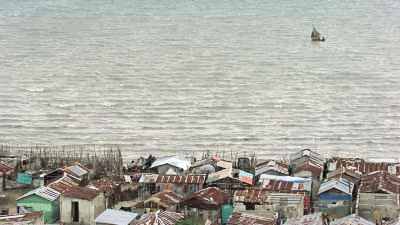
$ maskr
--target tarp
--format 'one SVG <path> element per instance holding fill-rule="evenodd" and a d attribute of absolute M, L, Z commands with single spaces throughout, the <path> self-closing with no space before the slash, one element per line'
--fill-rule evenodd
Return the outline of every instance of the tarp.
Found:
<path fill-rule="evenodd" d="M 242 182 L 252 185 L 253 183 L 253 177 L 254 175 L 245 171 L 241 170 L 239 172 L 239 180 Z"/>

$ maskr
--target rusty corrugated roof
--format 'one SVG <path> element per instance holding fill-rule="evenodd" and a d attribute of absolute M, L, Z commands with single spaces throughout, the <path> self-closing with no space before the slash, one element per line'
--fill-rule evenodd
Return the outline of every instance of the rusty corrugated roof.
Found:
<path fill-rule="evenodd" d="M 217 208 L 223 204 L 227 203 L 230 199 L 230 195 L 227 193 L 218 188 L 214 187 L 210 187 L 201 190 L 197 192 L 193 193 L 185 199 L 182 203 L 183 204 L 193 208 L 199 208 L 204 209 Z"/>
<path fill-rule="evenodd" d="M 204 184 L 206 179 L 206 175 L 186 175 L 182 176 L 174 175 L 159 175 L 157 179 L 156 183 L 166 183 L 185 184 Z"/>
<path fill-rule="evenodd" d="M 232 214 L 227 223 L 229 225 L 274 225 L 276 221 L 274 220 L 276 219 L 272 218 L 258 216 L 242 213 L 241 213 L 236 212 Z"/>
<path fill-rule="evenodd" d="M 0 163 L 0 175 L 6 174 L 11 172 L 15 169 L 5 163 L 1 162 Z"/>
<path fill-rule="evenodd" d="M 85 187 L 73 186 L 74 187 L 70 187 L 62 193 L 62 196 L 70 198 L 82 199 L 87 200 L 92 200 L 96 197 L 98 196 L 99 192 L 96 190 L 89 188 Z"/>
<path fill-rule="evenodd" d="M 265 189 L 248 189 L 246 190 L 239 190 L 235 191 L 234 196 L 234 201 L 236 202 L 255 203 L 263 203 L 265 200 L 266 196 L 268 193 L 269 192 Z"/>
<path fill-rule="evenodd" d="M 359 192 L 374 193 L 380 192 L 395 193 L 400 194 L 400 178 L 397 177 L 385 171 L 377 171 L 370 173 L 362 177 L 359 189 Z"/>
<path fill-rule="evenodd" d="M 161 207 L 167 208 L 171 207 L 180 203 L 183 201 L 183 197 L 171 191 L 166 191 L 162 192 L 159 192 L 153 195 L 148 199 L 144 201 L 144 205 L 148 203 L 149 202 L 153 202 L 157 204 L 163 206 Z"/>

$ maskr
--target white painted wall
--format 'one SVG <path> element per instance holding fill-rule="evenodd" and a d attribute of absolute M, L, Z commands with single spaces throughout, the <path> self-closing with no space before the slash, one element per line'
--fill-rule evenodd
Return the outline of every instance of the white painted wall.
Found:
<path fill-rule="evenodd" d="M 101 213 L 105 210 L 105 202 L 103 194 L 99 194 L 96 198 L 90 201 L 81 199 L 70 198 L 62 196 L 60 202 L 60 221 L 66 224 L 72 224 L 72 212 L 71 210 L 72 206 L 72 202 L 79 201 L 79 220 L 80 224 L 85 225 L 95 225 L 95 218 Z"/>

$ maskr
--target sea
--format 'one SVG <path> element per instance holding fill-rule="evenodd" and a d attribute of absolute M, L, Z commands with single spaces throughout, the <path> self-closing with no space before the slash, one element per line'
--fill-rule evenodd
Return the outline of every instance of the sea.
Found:
<path fill-rule="evenodd" d="M 262 157 L 285 157 L 289 154 L 308 147 L 326 156 L 371 157 L 400 158 L 400 0 L 0 0 L 0 143 L 22 145 L 119 144 L 128 158 L 153 154 L 196 154 L 207 151 L 250 154 L 254 153 Z M 313 25 L 326 38 L 325 42 L 310 42 L 310 35 Z"/>

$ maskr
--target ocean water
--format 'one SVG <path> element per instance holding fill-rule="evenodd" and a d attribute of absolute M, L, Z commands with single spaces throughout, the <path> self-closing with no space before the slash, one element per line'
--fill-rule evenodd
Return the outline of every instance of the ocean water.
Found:
<path fill-rule="evenodd" d="M 362 0 L 344 1 L 320 0 L 76 0 L 0 0 L 0 143 L 23 144 L 57 144 L 112 143 L 121 144 L 125 154 L 131 157 L 148 154 L 197 153 L 207 150 L 253 152 L 266 157 L 279 157 L 303 148 L 311 148 L 325 155 L 400 157 L 400 0 Z M 313 23 L 328 40 L 323 43 L 311 43 L 309 38 Z"/>

